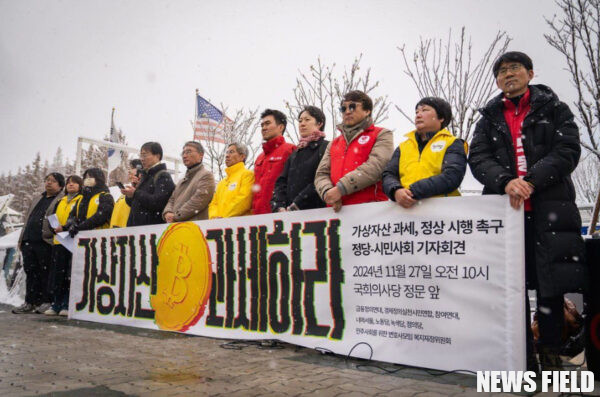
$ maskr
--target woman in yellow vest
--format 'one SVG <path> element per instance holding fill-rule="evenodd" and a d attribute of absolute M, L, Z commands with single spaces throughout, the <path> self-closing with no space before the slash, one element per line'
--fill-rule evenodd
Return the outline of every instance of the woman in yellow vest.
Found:
<path fill-rule="evenodd" d="M 455 137 L 446 129 L 452 118 L 451 106 L 444 99 L 433 97 L 427 97 L 420 100 L 415 107 L 415 124 L 416 130 L 407 133 L 388 163 L 383 173 L 383 190 L 389 198 L 405 208 L 410 208 L 419 200 L 431 197 L 460 196 L 458 189 L 465 175 L 467 163 L 467 145 L 463 140 Z"/>
<path fill-rule="evenodd" d="M 70 281 L 71 263 L 72 255 L 70 251 L 60 244 L 56 237 L 54 236 L 51 257 L 50 279 L 49 283 L 53 297 L 53 305 L 43 313 L 49 315 L 59 315 L 66 316 L 68 313 L 68 304 Z M 67 177 L 65 189 L 65 194 L 55 207 L 54 213 L 58 219 L 59 226 L 53 230 L 55 234 L 63 231 L 63 227 L 67 222 L 70 214 L 73 209 L 79 202 L 82 197 L 81 192 L 83 181 L 77 174 Z"/>
<path fill-rule="evenodd" d="M 131 208 L 127 203 L 125 199 L 126 195 L 121 195 L 115 203 L 110 222 L 110 228 L 126 227 Z M 139 181 L 139 176 L 143 168 L 141 160 L 137 159 L 134 159 L 129 162 L 130 167 L 128 172 L 128 176 L 131 186 L 136 187 Z"/>
<path fill-rule="evenodd" d="M 71 237 L 74 237 L 80 230 L 87 230 L 108 228 L 114 205 L 114 201 L 106 185 L 104 173 L 100 168 L 90 168 L 84 172 L 83 177 L 82 199 L 78 203 L 71 212 L 68 223 L 68 230 Z"/>

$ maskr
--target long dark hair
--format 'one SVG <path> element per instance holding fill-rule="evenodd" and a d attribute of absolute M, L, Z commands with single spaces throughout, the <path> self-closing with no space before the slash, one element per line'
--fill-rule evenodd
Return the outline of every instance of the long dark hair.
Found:
<path fill-rule="evenodd" d="M 94 178 L 96 182 L 95 190 L 99 189 L 106 190 L 108 189 L 106 185 L 106 177 L 103 171 L 99 168 L 90 168 L 85 171 L 83 175 L 83 179 L 85 179 L 87 175 L 88 176 Z"/>

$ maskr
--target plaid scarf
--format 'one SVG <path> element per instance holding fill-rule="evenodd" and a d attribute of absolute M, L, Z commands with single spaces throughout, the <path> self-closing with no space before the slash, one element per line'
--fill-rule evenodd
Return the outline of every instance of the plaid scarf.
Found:
<path fill-rule="evenodd" d="M 305 147 L 311 142 L 319 140 L 321 138 L 325 137 L 325 133 L 319 130 L 316 130 L 306 137 L 301 138 L 297 146 L 299 150 Z"/>

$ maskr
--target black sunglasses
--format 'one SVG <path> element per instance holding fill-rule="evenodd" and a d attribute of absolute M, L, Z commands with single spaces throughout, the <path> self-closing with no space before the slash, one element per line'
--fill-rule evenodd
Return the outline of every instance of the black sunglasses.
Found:
<path fill-rule="evenodd" d="M 345 105 L 341 105 L 339 109 L 341 113 L 345 113 L 348 108 L 351 112 L 356 111 L 357 105 L 356 103 L 351 103 L 347 106 Z"/>

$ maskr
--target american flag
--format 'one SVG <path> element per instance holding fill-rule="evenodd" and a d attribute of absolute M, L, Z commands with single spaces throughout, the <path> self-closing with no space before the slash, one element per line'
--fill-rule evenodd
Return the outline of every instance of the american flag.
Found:
<path fill-rule="evenodd" d="M 196 91 L 196 113 L 194 125 L 194 140 L 201 140 L 212 141 L 220 143 L 226 143 L 223 134 L 226 128 L 230 128 L 232 124 L 231 120 L 225 116 L 222 112 L 209 102 L 203 98 Z"/>

